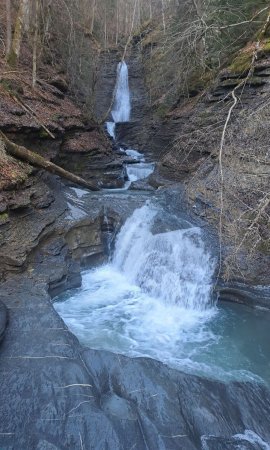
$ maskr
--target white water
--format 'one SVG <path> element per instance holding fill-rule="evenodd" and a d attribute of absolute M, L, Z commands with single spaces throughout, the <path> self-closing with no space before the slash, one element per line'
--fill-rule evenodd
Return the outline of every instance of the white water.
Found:
<path fill-rule="evenodd" d="M 203 243 L 200 230 L 194 227 L 176 230 L 173 218 L 166 216 L 165 229 L 175 229 L 160 234 L 160 222 L 166 214 L 149 204 L 136 210 L 123 226 L 118 236 L 115 250 L 111 263 L 85 272 L 83 276 L 82 288 L 72 294 L 66 293 L 54 306 L 70 328 L 83 343 L 93 348 L 103 349 L 132 356 L 148 356 L 166 363 L 175 368 L 186 371 L 224 380 L 233 380 L 264 381 L 270 385 L 270 351 L 268 343 L 269 327 L 269 314 L 253 311 L 238 305 L 227 305 L 218 309 L 211 301 L 211 287 L 214 264 Z"/>
<path fill-rule="evenodd" d="M 117 71 L 117 80 L 115 90 L 115 98 L 113 107 L 112 112 L 112 116 L 115 123 L 126 122 L 130 120 L 131 105 L 130 100 L 130 96 L 128 76 L 128 68 L 126 63 L 123 61 L 118 64 Z"/>
<path fill-rule="evenodd" d="M 142 163 L 142 162 L 138 164 L 131 164 L 127 165 L 126 169 L 128 178 L 130 182 L 135 182 L 135 181 L 147 178 L 153 171 L 154 169 L 154 164 L 152 163 Z"/>
<path fill-rule="evenodd" d="M 117 238 L 115 254 L 113 260 L 113 266 L 123 273 L 130 282 L 140 287 L 146 293 L 168 305 L 177 305 L 197 311 L 207 310 L 211 306 L 211 279 L 213 272 L 213 265 L 209 255 L 205 250 L 200 237 L 200 232 L 199 228 L 193 228 L 156 234 L 152 234 L 151 230 L 157 211 L 152 205 L 146 205 L 136 210 L 126 222 Z"/>
<path fill-rule="evenodd" d="M 115 141 L 116 136 L 115 135 L 115 129 L 116 125 L 115 122 L 114 122 L 108 121 L 110 122 L 106 122 L 107 131 L 110 137 L 111 136 Z"/>
<path fill-rule="evenodd" d="M 131 107 L 129 86 L 128 75 L 128 68 L 126 63 L 123 61 L 118 64 L 117 69 L 117 78 L 114 95 L 115 96 L 114 101 L 113 107 L 111 113 L 113 121 L 106 122 L 106 126 L 108 134 L 115 140 L 116 138 L 115 131 L 116 123 L 127 122 L 130 120 Z"/>
<path fill-rule="evenodd" d="M 116 127 L 116 123 L 124 122 L 128 122 L 130 119 L 131 107 L 127 64 L 123 61 L 118 64 L 117 69 L 117 80 L 115 88 L 115 99 L 111 114 L 112 114 L 113 121 L 106 122 L 107 132 L 116 141 L 116 136 L 115 131 Z M 124 152 L 138 162 L 138 164 L 126 164 L 126 171 L 128 179 L 123 188 L 116 190 L 125 190 L 130 187 L 131 183 L 148 177 L 154 171 L 154 164 L 150 163 L 144 163 L 144 155 L 133 149 L 124 150 Z"/>
<path fill-rule="evenodd" d="M 260 448 L 262 450 L 270 450 L 270 445 L 265 441 L 257 434 L 251 430 L 245 430 L 244 433 L 237 434 L 233 436 L 231 438 L 233 442 L 235 442 L 234 448 L 240 450 L 245 450 L 247 449 L 246 445 L 244 444 L 239 443 L 239 440 L 252 444 L 248 448 L 254 448 L 251 446 L 256 445 L 256 448 Z M 209 447 L 207 443 L 209 436 L 202 436 L 201 439 L 202 446 L 202 450 L 209 450 Z M 213 435 L 209 437 L 218 437 Z"/>
<path fill-rule="evenodd" d="M 126 222 L 119 234 L 112 263 L 87 272 L 83 276 L 82 290 L 66 301 L 54 305 L 69 326 L 83 342 L 96 348 L 102 348 L 135 356 L 146 355 L 174 364 L 175 359 L 188 366 L 191 362 L 185 353 L 185 346 L 195 342 L 206 343 L 212 339 L 212 333 L 205 329 L 205 325 L 216 312 L 211 303 L 211 282 L 214 266 L 209 254 L 205 250 L 198 228 L 193 228 L 154 234 L 151 230 L 158 212 L 156 208 L 148 204 L 134 212 Z"/>
<path fill-rule="evenodd" d="M 260 446 L 261 450 L 270 450 L 270 445 L 266 442 L 259 436 L 254 432 L 251 430 L 244 430 L 246 431 L 242 434 L 238 434 L 234 436 L 233 437 L 237 439 L 241 439 L 250 443 L 251 444 L 257 444 Z"/>
<path fill-rule="evenodd" d="M 129 156 L 138 161 L 143 162 L 145 161 L 144 155 L 141 153 L 135 150 L 131 149 L 127 149 L 126 151 L 125 149 L 125 153 Z"/>

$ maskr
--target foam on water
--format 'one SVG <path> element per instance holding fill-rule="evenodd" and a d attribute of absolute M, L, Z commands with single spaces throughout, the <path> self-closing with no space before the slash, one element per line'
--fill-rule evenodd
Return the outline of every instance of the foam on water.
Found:
<path fill-rule="evenodd" d="M 127 170 L 128 179 L 132 182 L 143 179 L 147 178 L 153 171 L 154 169 L 154 164 L 150 163 L 142 163 L 142 162 L 138 164 L 133 164 L 127 165 L 126 172 Z"/>
<path fill-rule="evenodd" d="M 116 136 L 115 135 L 115 129 L 116 125 L 115 122 L 108 121 L 110 122 L 106 122 L 106 125 L 107 131 L 110 137 L 111 136 L 115 141 Z"/>
<path fill-rule="evenodd" d="M 186 371 L 224 380 L 265 381 L 270 384 L 270 354 L 268 340 L 269 318 L 266 313 L 252 312 L 242 306 L 234 305 L 218 308 L 213 304 L 211 293 L 212 278 L 215 265 L 202 240 L 200 229 L 193 227 L 160 233 L 155 233 L 160 212 L 149 203 L 134 212 L 121 229 L 116 242 L 115 250 L 111 263 L 83 273 L 82 288 L 59 298 L 54 306 L 70 328 L 83 343 L 93 348 L 103 349 L 132 356 L 147 356 L 163 361 L 175 368 Z"/>
<path fill-rule="evenodd" d="M 144 162 L 145 159 L 143 154 L 135 150 L 131 149 L 127 149 L 126 151 L 125 149 L 125 153 L 129 156 L 136 160 L 141 161 L 139 162 Z"/>
<path fill-rule="evenodd" d="M 262 450 L 270 450 L 270 444 L 261 438 L 258 434 L 251 430 L 246 430 L 242 433 L 236 434 L 229 439 L 233 442 L 233 449 L 244 450 L 248 449 L 245 443 L 252 444 L 248 445 L 248 448 L 254 448 Z M 201 435 L 202 450 L 209 450 L 208 440 L 212 438 L 217 438 L 218 436 L 213 435 L 209 436 Z M 213 448 L 211 445 L 211 449 Z"/>
<path fill-rule="evenodd" d="M 251 430 L 245 430 L 243 434 L 239 434 L 232 436 L 237 439 L 241 439 L 248 442 L 252 444 L 257 444 L 260 446 L 261 450 L 270 450 L 270 444 L 266 442 L 259 436 L 254 432 Z"/>

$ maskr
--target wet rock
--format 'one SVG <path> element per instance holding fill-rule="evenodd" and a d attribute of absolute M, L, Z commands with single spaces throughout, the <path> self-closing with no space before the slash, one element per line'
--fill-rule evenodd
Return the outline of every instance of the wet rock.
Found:
<path fill-rule="evenodd" d="M 0 301 L 0 344 L 2 340 L 3 340 L 7 324 L 8 320 L 7 309 L 4 303 Z"/>
<path fill-rule="evenodd" d="M 118 417 L 119 419 L 126 420 L 137 420 L 138 418 L 136 409 L 136 405 L 129 401 L 123 398 L 118 396 L 119 395 L 108 393 L 110 394 L 104 394 L 101 398 L 101 407 L 105 412 L 106 414 Z"/>
<path fill-rule="evenodd" d="M 60 448 L 45 440 L 40 440 L 37 445 L 36 450 L 60 450 Z"/>
<path fill-rule="evenodd" d="M 245 450 L 262 450 L 262 447 L 258 444 L 256 442 L 252 443 L 245 440 L 235 438 L 231 439 L 227 438 L 212 437 L 208 437 L 203 439 L 202 440 L 203 446 L 203 450 L 240 450 L 238 449 Z"/>
<path fill-rule="evenodd" d="M 97 449 L 124 450 L 135 445 L 141 450 L 169 449 L 202 450 L 202 437 L 210 449 L 233 449 L 235 444 L 245 444 L 247 450 L 257 450 L 256 444 L 251 448 L 245 440 L 232 438 L 246 429 L 252 430 L 266 442 L 270 441 L 270 434 L 268 423 L 270 394 L 268 389 L 262 385 L 249 383 L 223 383 L 179 372 L 148 358 L 129 358 L 107 352 L 83 348 L 69 331 L 54 310 L 47 296 L 45 283 L 19 275 L 16 281 L 16 292 L 14 288 L 14 281 L 8 281 L 2 286 L 1 295 L 6 298 L 10 316 L 10 323 L 0 350 L 1 373 L 0 412 L 2 419 L 0 427 L 0 446 L 30 449 L 37 447 L 81 450 L 81 442 L 86 450 Z"/>
<path fill-rule="evenodd" d="M 150 185 L 149 180 L 150 179 L 142 179 L 144 180 L 139 180 L 135 182 L 132 182 L 129 188 L 129 189 L 134 190 L 141 190 L 150 191 L 154 191 L 155 189 L 154 187 Z"/>
<path fill-rule="evenodd" d="M 0 214 L 6 211 L 7 207 L 7 202 L 4 196 L 2 195 L 0 195 Z"/>
<path fill-rule="evenodd" d="M 79 261 L 83 264 L 85 260 L 89 259 L 91 256 L 104 253 L 103 252 L 101 233 L 101 226 L 99 216 L 96 220 L 86 219 L 81 221 L 66 234 L 65 238 L 72 253 L 74 259 Z"/>
<path fill-rule="evenodd" d="M 262 286 L 249 286 L 245 284 L 237 282 L 224 282 L 220 281 L 216 288 L 220 300 L 243 304 L 247 305 L 251 307 L 258 307 L 269 308 L 270 304 L 270 291 L 269 286 L 264 287 Z"/>

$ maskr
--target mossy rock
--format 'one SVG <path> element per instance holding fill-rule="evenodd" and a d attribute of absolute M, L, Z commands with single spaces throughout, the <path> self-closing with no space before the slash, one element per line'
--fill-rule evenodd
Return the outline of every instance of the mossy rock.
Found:
<path fill-rule="evenodd" d="M 270 55 L 270 40 L 268 39 L 263 41 L 259 50 L 258 51 L 258 57 L 261 58 L 265 57 Z"/>
<path fill-rule="evenodd" d="M 9 214 L 6 212 L 2 213 L 0 213 L 0 225 L 2 225 L 8 222 L 9 222 Z"/>
<path fill-rule="evenodd" d="M 245 52 L 243 53 L 242 53 L 237 56 L 229 67 L 229 70 L 234 73 L 243 75 L 249 71 L 252 61 L 253 53 L 251 52 Z"/>
<path fill-rule="evenodd" d="M 249 85 L 255 87 L 259 87 L 264 85 L 268 82 L 266 81 L 261 77 L 258 77 L 254 76 L 250 78 L 249 78 L 247 82 L 248 84 Z"/>
<path fill-rule="evenodd" d="M 45 139 L 49 138 L 49 134 L 43 129 L 42 128 L 39 132 L 39 138 L 41 139 Z"/>

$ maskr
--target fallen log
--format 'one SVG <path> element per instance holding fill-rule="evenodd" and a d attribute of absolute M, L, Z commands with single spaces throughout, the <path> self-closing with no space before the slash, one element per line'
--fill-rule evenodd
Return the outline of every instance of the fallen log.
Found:
<path fill-rule="evenodd" d="M 38 154 L 33 152 L 22 146 L 16 144 L 8 139 L 4 133 L 0 129 L 0 136 L 4 142 L 6 151 L 12 156 L 23 161 L 28 163 L 36 167 L 41 168 L 53 174 L 57 175 L 83 187 L 84 187 L 93 191 L 97 191 L 101 189 L 94 183 L 88 181 L 72 173 L 65 170 L 59 166 L 47 160 Z"/>

